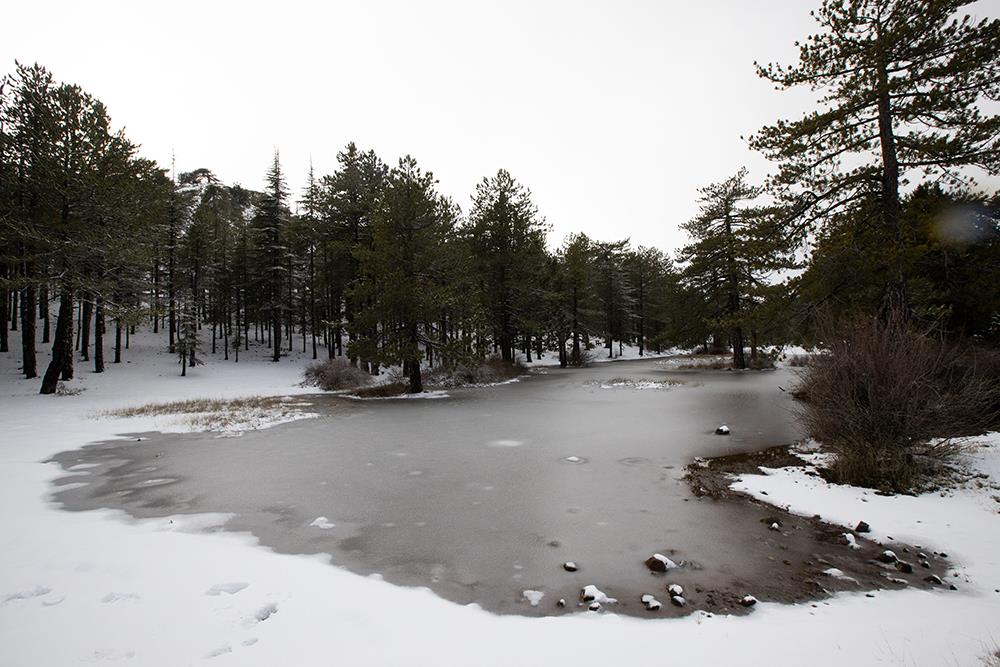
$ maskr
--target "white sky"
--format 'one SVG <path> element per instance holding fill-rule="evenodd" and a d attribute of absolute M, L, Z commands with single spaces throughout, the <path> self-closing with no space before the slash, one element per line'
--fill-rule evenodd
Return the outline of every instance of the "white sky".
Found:
<path fill-rule="evenodd" d="M 753 60 L 793 62 L 795 41 L 814 31 L 809 12 L 820 0 L 752 0 L 498 1 L 210 2 L 60 2 L 53 0 L 6 1 L 0 13 L 5 27 L 0 49 L 4 72 L 12 70 L 14 59 L 46 65 L 58 80 L 77 83 L 104 101 L 145 155 L 168 167 L 173 148 L 179 172 L 207 166 L 224 180 L 259 189 L 276 146 L 294 193 L 300 193 L 311 156 L 318 175 L 334 170 L 337 152 L 351 139 L 391 163 L 408 152 L 439 179 L 441 189 L 467 210 L 476 182 L 504 167 L 531 189 L 541 212 L 554 227 L 551 243 L 576 230 L 600 239 L 631 237 L 634 243 L 672 249 L 684 242 L 677 225 L 695 214 L 697 189 L 747 166 L 759 181 L 770 166 L 739 138 L 778 118 L 796 116 L 810 100 L 807 92 L 778 92 L 755 75 Z M 981 0 L 972 10 L 979 17 L 1000 15 L 1000 0 Z"/>

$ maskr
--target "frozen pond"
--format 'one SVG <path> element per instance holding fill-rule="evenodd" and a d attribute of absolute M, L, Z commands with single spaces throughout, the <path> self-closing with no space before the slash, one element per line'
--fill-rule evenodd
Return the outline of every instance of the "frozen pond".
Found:
<path fill-rule="evenodd" d="M 688 589 L 739 593 L 756 582 L 776 579 L 781 559 L 811 552 L 807 537 L 792 535 L 780 546 L 760 522 L 762 511 L 746 504 L 694 497 L 682 477 L 691 459 L 790 443 L 798 437 L 791 415 L 793 400 L 778 388 L 794 382 L 790 372 L 673 371 L 656 361 L 604 363 L 585 369 L 549 369 L 506 385 L 455 390 L 437 400 L 349 400 L 324 396 L 310 399 L 321 416 L 227 439 L 205 434 L 151 434 L 146 441 L 100 443 L 54 457 L 66 468 L 86 463 L 59 481 L 56 499 L 71 511 L 113 506 L 140 517 L 202 512 L 234 513 L 226 529 L 252 532 L 267 546 L 288 553 L 329 553 L 335 564 L 363 574 L 378 573 L 395 584 L 427 586 L 445 598 L 503 613 L 557 614 L 556 599 L 565 598 L 574 612 L 580 587 L 592 583 L 621 601 L 620 612 L 641 614 L 640 594 L 654 593 L 666 604 L 665 577 L 653 577 L 641 563 L 652 552 L 666 553 L 685 566 L 668 577 Z M 682 381 L 667 388 L 635 388 L 638 382 Z M 545 593 L 536 608 L 521 593 L 530 589 Z M 730 436 L 715 436 L 714 428 L 724 422 L 733 429 Z M 563 571 L 563 562 L 572 560 L 581 568 L 575 573 Z M 625 377 L 634 383 L 608 388 L 613 379 Z"/>

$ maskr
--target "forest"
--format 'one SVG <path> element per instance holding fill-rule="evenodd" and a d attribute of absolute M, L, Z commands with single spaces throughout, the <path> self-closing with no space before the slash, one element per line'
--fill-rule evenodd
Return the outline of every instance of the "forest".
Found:
<path fill-rule="evenodd" d="M 593 239 L 579 233 L 555 240 L 528 187 L 503 169 L 484 177 L 465 206 L 441 194 L 432 172 L 408 155 L 393 164 L 351 142 L 337 156 L 337 170 L 290 186 L 276 151 L 261 192 L 222 182 L 206 167 L 183 173 L 143 157 L 134 139 L 115 129 L 106 106 L 78 86 L 60 82 L 42 65 L 17 63 L 0 85 L 0 298 L 0 350 L 21 345 L 21 372 L 50 394 L 83 363 L 99 373 L 124 360 L 134 328 L 146 322 L 177 359 L 180 374 L 209 355 L 237 364 L 252 342 L 266 344 L 275 363 L 296 346 L 317 359 L 343 357 L 372 375 L 387 366 L 401 366 L 413 392 L 422 391 L 421 370 L 495 356 L 507 362 L 555 353 L 563 367 L 585 363 L 594 347 L 612 356 L 615 345 L 638 345 L 640 353 L 674 347 L 731 352 L 733 369 L 765 366 L 769 345 L 820 343 L 831 322 L 893 308 L 909 321 L 931 323 L 947 335 L 994 345 L 1000 338 L 1000 198 L 975 179 L 1000 170 L 1000 118 L 981 111 L 979 103 L 1000 96 L 1000 32 L 997 21 L 954 17 L 965 2 L 920 2 L 883 12 L 827 1 L 815 15 L 822 30 L 802 44 L 797 65 L 758 65 L 758 74 L 781 89 L 804 86 L 823 92 L 815 111 L 760 129 L 748 142 L 776 163 L 775 173 L 754 177 L 744 169 L 699 191 L 700 214 L 689 220 L 662 220 L 687 232 L 690 241 L 675 253 L 631 244 L 629 238 Z M 43 369 L 38 363 L 37 328 L 52 357 Z"/>

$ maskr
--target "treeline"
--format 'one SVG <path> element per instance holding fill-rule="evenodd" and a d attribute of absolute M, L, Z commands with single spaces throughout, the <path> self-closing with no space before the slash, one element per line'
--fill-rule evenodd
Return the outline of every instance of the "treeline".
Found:
<path fill-rule="evenodd" d="M 750 145 L 777 163 L 774 175 L 755 184 L 745 170 L 701 190 L 699 214 L 682 225 L 691 241 L 673 257 L 656 249 L 574 235 L 550 247 L 547 225 L 527 189 L 503 169 L 479 182 L 467 211 L 440 193 L 433 175 L 407 156 L 392 165 L 350 143 L 339 155 L 334 173 L 310 177 L 293 195 L 276 154 L 260 193 L 220 182 L 207 168 L 170 176 L 111 126 L 105 106 L 78 87 L 56 82 L 43 67 L 20 65 L 0 82 L 0 256 L 1 348 L 20 327 L 23 374 L 37 376 L 36 325 L 52 348 L 41 391 L 50 394 L 81 359 L 104 371 L 105 331 L 114 327 L 114 361 L 120 362 L 132 328 L 147 320 L 185 371 L 209 351 L 236 362 L 252 341 L 268 345 L 274 360 L 298 345 L 315 358 L 343 356 L 372 374 L 385 365 L 402 365 L 415 392 L 421 388 L 421 366 L 458 364 L 495 354 L 506 361 L 556 352 L 562 365 L 580 364 L 597 342 L 612 355 L 615 344 L 660 349 L 674 345 L 731 352 L 736 369 L 754 365 L 762 344 L 817 340 L 817 321 L 868 312 L 897 312 L 908 321 L 935 322 L 947 333 L 993 342 L 1000 340 L 1000 208 L 996 197 L 977 192 L 974 173 L 1000 174 L 1000 117 L 983 112 L 982 101 L 1000 99 L 1000 22 L 960 15 L 966 0 L 827 0 L 814 14 L 820 30 L 801 43 L 797 64 L 758 66 L 758 74 L 781 89 L 805 86 L 821 92 L 816 109 L 795 120 L 781 120 L 750 137 Z"/>
<path fill-rule="evenodd" d="M 495 354 L 507 361 L 555 351 L 562 365 L 581 364 L 597 338 L 611 356 L 615 343 L 658 349 L 674 344 L 720 341 L 721 321 L 708 299 L 720 287 L 702 270 L 685 274 L 660 250 L 572 235 L 555 251 L 546 246 L 548 228 L 526 188 L 503 169 L 479 183 L 467 213 L 437 190 L 436 180 L 407 156 L 391 167 L 375 154 L 350 144 L 337 157 L 337 170 L 325 176 L 312 174 L 297 198 L 290 193 L 276 153 L 260 192 L 222 183 L 206 168 L 169 177 L 163 168 L 136 156 L 136 145 L 112 129 L 105 107 L 78 87 L 57 83 L 42 66 L 20 66 L 2 83 L 2 253 L 3 350 L 10 345 L 8 331 L 20 330 L 23 374 L 37 376 L 36 324 L 41 323 L 43 343 L 52 343 L 52 357 L 43 375 L 42 393 L 53 393 L 59 380 L 72 379 L 76 361 L 92 362 L 95 373 L 105 371 L 105 330 L 114 328 L 113 362 L 121 362 L 130 332 L 142 321 L 164 336 L 166 349 L 177 355 L 182 374 L 209 352 L 237 362 L 253 341 L 268 345 L 274 360 L 297 346 L 315 358 L 343 356 L 374 374 L 384 365 L 402 365 L 415 392 L 421 388 L 421 365 L 458 364 Z M 54 324 L 50 319 L 50 303 L 58 303 Z"/>

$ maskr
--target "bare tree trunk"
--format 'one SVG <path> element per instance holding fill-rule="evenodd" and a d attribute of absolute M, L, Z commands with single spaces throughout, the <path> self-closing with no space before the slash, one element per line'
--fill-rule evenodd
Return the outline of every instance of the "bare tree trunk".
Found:
<path fill-rule="evenodd" d="M 92 321 L 93 309 L 93 302 L 85 295 L 82 305 L 81 346 L 81 356 L 84 361 L 90 361 L 89 351 L 90 345 L 90 329 Z"/>
<path fill-rule="evenodd" d="M 876 86 L 879 136 L 882 162 L 882 175 L 881 212 L 884 225 L 893 236 L 895 243 L 894 257 L 896 277 L 887 287 L 884 304 L 889 308 L 899 310 L 904 316 L 909 317 L 907 288 L 904 267 L 904 243 L 900 213 L 899 179 L 900 175 L 893 124 L 889 81 L 887 68 L 881 46 L 879 46 L 879 63 Z"/>
<path fill-rule="evenodd" d="M 35 342 L 36 334 L 35 320 L 36 316 L 35 291 L 33 286 L 26 286 L 21 293 L 21 329 L 22 351 L 22 371 L 27 379 L 37 377 L 37 368 Z M 26 275 L 31 270 L 26 268 L 25 271 Z"/>
<path fill-rule="evenodd" d="M 43 324 L 42 343 L 47 345 L 50 341 L 50 315 L 49 311 L 50 301 L 48 284 L 45 284 L 42 288 L 39 302 L 40 314 Z"/>
<path fill-rule="evenodd" d="M 105 371 L 104 362 L 104 347 L 103 349 L 105 326 L 105 317 L 104 304 L 102 299 L 99 295 L 95 301 L 95 329 L 94 352 L 94 373 L 101 373 Z"/>
<path fill-rule="evenodd" d="M 73 295 L 72 290 L 68 285 L 63 285 L 60 292 L 60 300 L 51 360 L 44 375 L 40 391 L 41 394 L 52 394 L 56 391 L 59 379 L 68 360 L 71 364 L 73 353 Z"/>
<path fill-rule="evenodd" d="M 115 318 L 115 339 L 114 358 L 113 363 L 118 364 L 122 362 L 122 324 L 120 318 Z"/>

